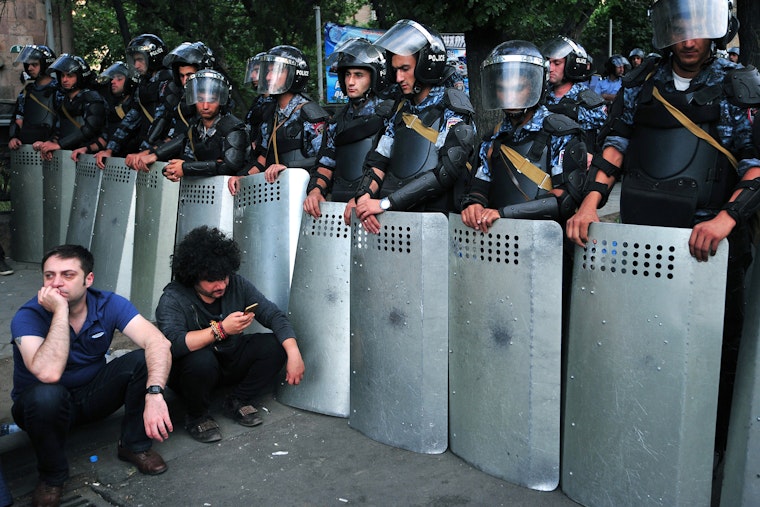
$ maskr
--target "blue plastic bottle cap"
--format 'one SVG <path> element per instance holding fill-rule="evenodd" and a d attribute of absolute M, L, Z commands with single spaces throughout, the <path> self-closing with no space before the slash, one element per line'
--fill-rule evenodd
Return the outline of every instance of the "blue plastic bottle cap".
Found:
<path fill-rule="evenodd" d="M 93 455 L 89 457 L 89 461 L 92 463 L 96 463 L 98 461 L 98 457 L 97 455 Z"/>

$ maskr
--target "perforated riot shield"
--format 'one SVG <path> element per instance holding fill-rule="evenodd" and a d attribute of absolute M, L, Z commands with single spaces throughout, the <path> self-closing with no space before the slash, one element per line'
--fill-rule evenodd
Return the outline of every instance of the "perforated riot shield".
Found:
<path fill-rule="evenodd" d="M 51 160 L 42 162 L 44 183 L 43 192 L 43 248 L 45 252 L 58 245 L 63 244 L 66 240 L 73 198 L 76 172 L 76 163 L 71 157 L 72 152 L 68 150 L 58 150 L 54 152 Z"/>
<path fill-rule="evenodd" d="M 486 235 L 465 226 L 457 214 L 449 216 L 449 382 L 450 446 L 452 451 L 481 470 L 504 480 L 542 491 L 554 490 L 559 482 L 562 285 L 563 240 L 561 227 L 552 221 L 498 220 Z"/>
<path fill-rule="evenodd" d="M 34 151 L 31 145 L 22 145 L 18 150 L 11 150 L 11 164 L 10 168 L 11 180 L 11 242 L 9 255 L 16 261 L 40 263 L 44 253 L 43 248 L 43 180 L 42 161 L 38 152 Z"/>
<path fill-rule="evenodd" d="M 308 172 L 302 169 L 287 169 L 281 173 L 275 183 L 266 183 L 263 173 L 241 178 L 239 190 L 235 197 L 234 237 L 243 252 L 241 267 L 239 273 L 254 284 L 264 295 L 282 310 L 287 312 L 289 301 L 289 295 L 302 214 L 302 207 L 309 178 Z"/>
<path fill-rule="evenodd" d="M 760 337 L 760 270 L 756 259 L 753 264 L 751 276 L 748 281 L 746 313 L 740 346 L 731 412 L 731 416 L 725 460 L 723 484 L 720 502 L 721 507 L 748 506 L 757 504 L 760 497 L 760 373 L 760 349 L 758 341 Z"/>
<path fill-rule="evenodd" d="M 290 294 L 289 317 L 294 327 L 302 356 L 307 367 L 303 380 L 297 387 L 283 383 L 278 390 L 278 400 L 288 405 L 333 416 L 348 417 L 349 411 L 350 356 L 349 352 L 350 296 L 350 228 L 342 221 L 346 203 L 322 202 L 320 208 L 323 215 L 318 220 L 303 213 Z"/>
<path fill-rule="evenodd" d="M 167 163 L 157 162 L 152 165 L 150 172 L 137 173 L 134 254 L 133 259 L 131 300 L 141 314 L 153 321 L 156 306 L 164 288 L 171 280 L 170 258 L 174 250 L 180 184 L 165 179 L 161 171 Z"/>
<path fill-rule="evenodd" d="M 76 164 L 74 190 L 70 212 L 66 242 L 70 244 L 79 244 L 89 249 L 91 247 L 103 176 L 103 171 L 97 167 L 94 155 L 80 155 Z"/>
<path fill-rule="evenodd" d="M 135 188 L 137 172 L 127 167 L 123 158 L 109 157 L 106 162 L 102 177 L 101 190 L 96 216 L 91 248 L 95 261 L 96 284 L 98 288 L 115 292 L 126 297 L 131 293 L 131 274 L 133 259 L 136 192 Z"/>
<path fill-rule="evenodd" d="M 351 371 L 349 424 L 373 440 L 412 451 L 431 454 L 444 452 L 448 445 L 448 224 L 445 215 L 436 213 L 386 212 L 379 217 L 382 227 L 378 235 L 367 233 L 355 218 L 352 224 L 350 319 L 350 359 Z"/>
<path fill-rule="evenodd" d="M 709 262 L 697 262 L 688 252 L 689 229 L 595 223 L 590 227 L 588 248 L 575 250 L 568 343 L 565 411 L 563 429 L 562 489 L 571 499 L 588 506 L 660 505 L 665 506 L 709 506 L 710 498 L 728 244 L 723 243 Z"/>
<path fill-rule="evenodd" d="M 234 199 L 227 187 L 230 176 L 215 176 L 211 177 L 190 177 L 182 178 L 180 185 L 176 237 L 177 244 L 194 228 L 204 225 L 217 228 L 226 234 L 232 235 L 233 227 Z"/>

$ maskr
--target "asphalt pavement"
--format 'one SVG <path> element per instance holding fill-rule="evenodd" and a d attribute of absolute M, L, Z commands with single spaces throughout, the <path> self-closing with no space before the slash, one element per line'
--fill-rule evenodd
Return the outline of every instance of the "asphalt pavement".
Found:
<path fill-rule="evenodd" d="M 449 451 L 435 455 L 419 454 L 375 442 L 349 426 L 347 419 L 322 415 L 290 407 L 278 402 L 273 394 L 266 396 L 257 403 L 265 423 L 255 428 L 242 427 L 221 415 L 220 401 L 211 409 L 221 427 L 224 439 L 214 444 L 202 444 L 193 440 L 181 426 L 184 415 L 183 405 L 170 392 L 168 398 L 175 429 L 168 440 L 154 446 L 167 462 L 168 470 L 160 476 L 143 476 L 134 466 L 118 460 L 116 454 L 121 412 L 115 414 L 104 421 L 74 429 L 67 445 L 71 476 L 64 490 L 64 506 L 229 506 L 252 505 L 288 507 L 359 505 L 370 506 L 528 506 L 557 507 L 578 505 L 558 490 L 550 492 L 534 491 L 494 477 L 475 468 Z M 10 343 L 10 322 L 17 309 L 35 294 L 42 282 L 38 264 L 9 261 L 16 273 L 0 279 L 0 423 L 11 422 L 9 393 L 12 382 L 12 347 Z M 37 482 L 36 459 L 25 433 L 19 432 L 0 437 L 0 462 L 17 506 L 29 505 L 31 494 Z M 614 220 L 617 209 L 617 197 L 614 193 L 603 214 Z"/>

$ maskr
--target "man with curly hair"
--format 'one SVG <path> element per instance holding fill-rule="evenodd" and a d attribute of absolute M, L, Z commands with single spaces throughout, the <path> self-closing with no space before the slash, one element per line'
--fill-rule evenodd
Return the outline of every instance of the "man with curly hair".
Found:
<path fill-rule="evenodd" d="M 185 427 L 193 438 L 206 444 L 222 439 L 219 426 L 209 413 L 213 389 L 220 385 L 234 385 L 223 405 L 226 414 L 242 426 L 256 426 L 263 422 L 252 402 L 273 380 L 286 363 L 286 382 L 298 385 L 304 376 L 304 365 L 293 329 L 285 314 L 250 282 L 236 273 L 240 265 L 241 255 L 238 245 L 216 228 L 201 226 L 191 231 L 177 246 L 171 262 L 174 280 L 165 287 L 156 310 L 157 325 L 171 342 L 174 364 L 169 383 L 185 401 L 187 408 Z M 244 333 L 254 318 L 273 333 Z"/>

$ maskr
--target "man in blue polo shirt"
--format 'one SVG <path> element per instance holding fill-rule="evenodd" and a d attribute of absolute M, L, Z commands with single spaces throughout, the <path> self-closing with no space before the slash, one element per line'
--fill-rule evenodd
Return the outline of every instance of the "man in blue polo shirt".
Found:
<path fill-rule="evenodd" d="M 125 410 L 118 450 L 118 457 L 135 465 L 141 473 L 155 475 L 164 472 L 167 467 L 160 455 L 151 449 L 152 439 L 163 441 L 173 429 L 163 392 L 171 366 L 170 343 L 155 326 L 141 316 L 127 299 L 112 293 L 93 289 L 93 256 L 87 249 L 78 245 L 62 245 L 50 250 L 42 260 L 43 284 L 37 295 L 18 310 L 11 323 L 14 356 L 13 401 L 12 414 L 16 423 L 28 433 L 38 460 L 39 482 L 33 494 L 32 505 L 58 505 L 69 470 L 65 449 L 67 435 L 71 426 L 105 418 L 124 405 Z M 106 355 L 117 328 L 141 348 L 106 363 Z"/>

